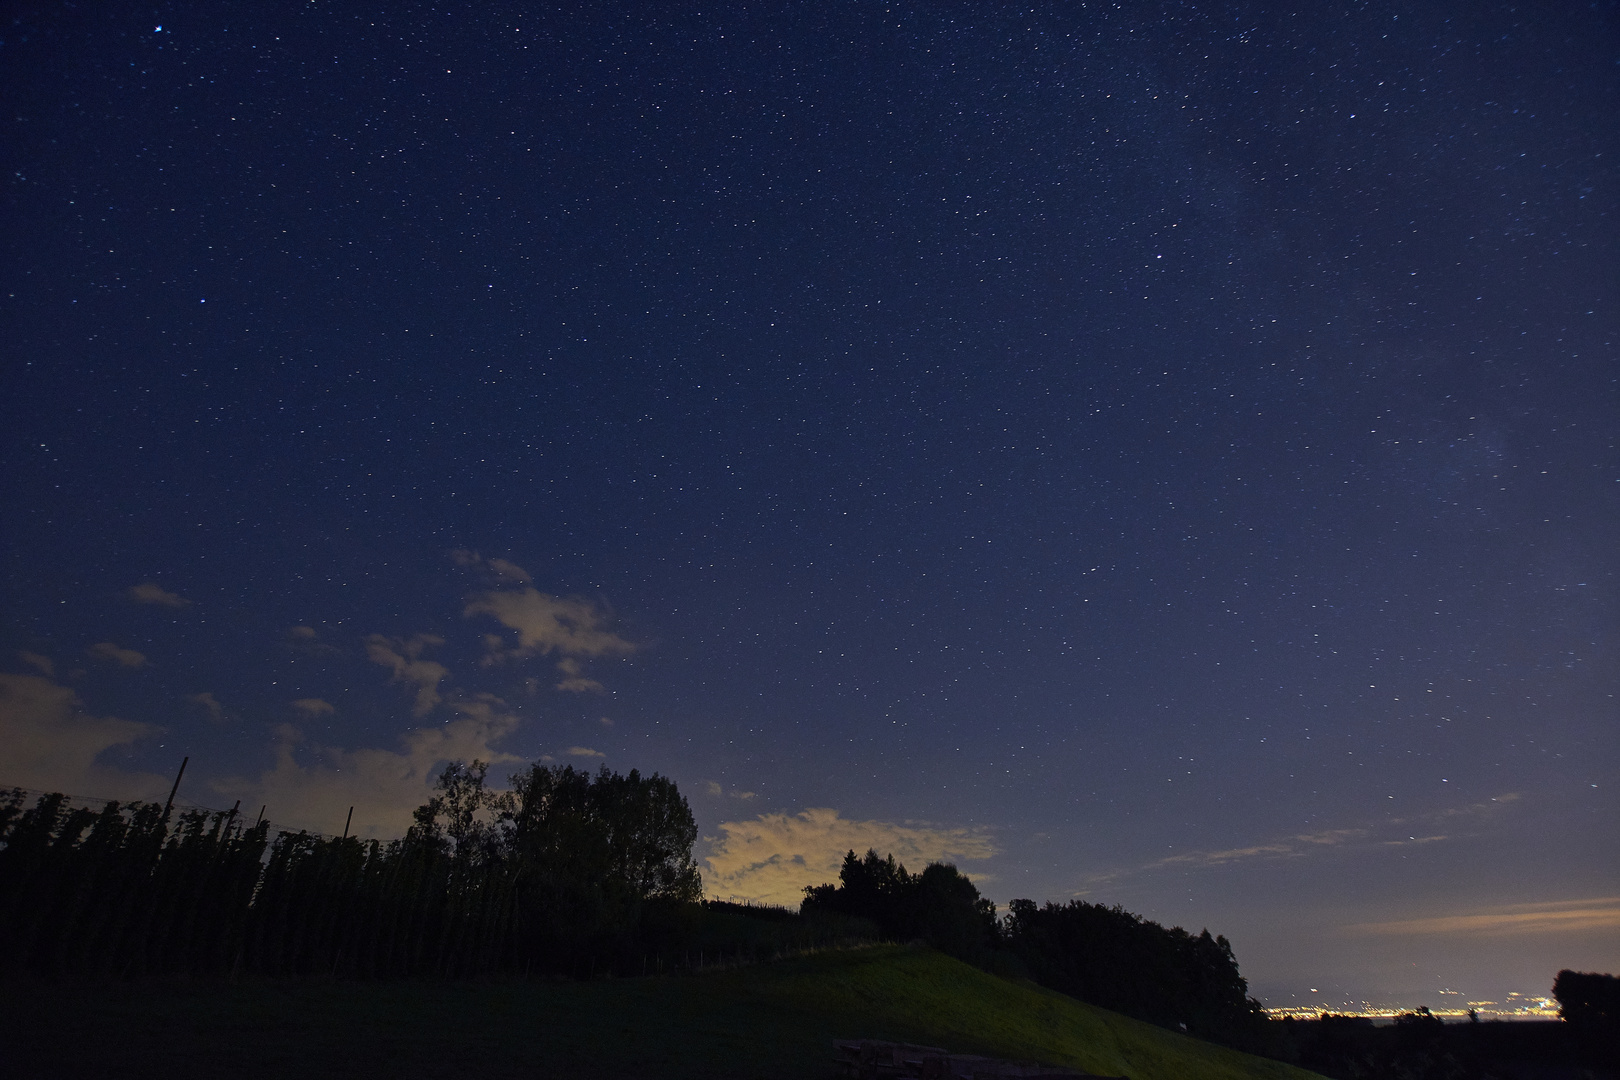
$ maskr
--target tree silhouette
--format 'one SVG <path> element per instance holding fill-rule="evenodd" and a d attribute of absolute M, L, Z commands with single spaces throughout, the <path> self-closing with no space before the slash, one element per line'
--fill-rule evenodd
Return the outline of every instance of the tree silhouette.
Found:
<path fill-rule="evenodd" d="M 994 904 L 980 896 L 975 885 L 952 864 L 931 863 L 919 874 L 912 874 L 890 854 L 882 858 L 871 848 L 859 859 L 852 850 L 846 854 L 840 872 L 840 884 L 807 887 L 801 910 L 831 912 L 872 920 L 886 937 L 898 940 L 922 939 L 947 953 L 979 963 L 994 945 L 997 927 Z"/>
<path fill-rule="evenodd" d="M 1012 900 L 1002 928 L 1006 944 L 1022 960 L 1036 981 L 1082 1000 L 1162 1026 L 1240 1045 L 1251 1045 L 1257 1038 L 1264 1019 L 1258 1003 L 1250 997 L 1226 938 L 1212 937 L 1206 929 L 1196 937 L 1179 927 L 1168 929 L 1116 906 L 1112 908 L 1076 901 L 1038 906 L 1031 900 Z"/>
<path fill-rule="evenodd" d="M 502 972 L 590 973 L 601 970 L 633 970 L 673 932 L 691 932 L 701 885 L 691 853 L 697 830 L 688 804 L 666 777 L 534 766 L 518 775 L 512 792 L 489 789 L 485 762 L 447 764 L 404 838 L 388 843 L 281 831 L 271 840 L 267 822 L 248 829 L 235 812 L 187 810 L 171 817 L 159 804 L 107 804 L 99 811 L 72 807 L 64 794 L 46 794 L 25 810 L 23 791 L 0 792 L 0 971 L 85 972 L 135 976 L 165 973 L 351 976 L 464 976 Z"/>
<path fill-rule="evenodd" d="M 1565 969 L 1559 972 L 1555 978 L 1553 993 L 1559 1004 L 1560 1015 L 1595 1062 L 1610 1066 L 1620 1064 L 1620 979 L 1613 975 L 1577 972 Z"/>

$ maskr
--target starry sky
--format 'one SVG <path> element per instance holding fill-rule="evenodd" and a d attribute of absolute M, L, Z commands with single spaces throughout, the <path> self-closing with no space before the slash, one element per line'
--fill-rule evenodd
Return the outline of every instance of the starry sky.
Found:
<path fill-rule="evenodd" d="M 1620 969 L 1620 630 L 1616 332 L 1617 5 L 1160 3 L 383 5 L 229 1 L 152 6 L 17 3 L 0 35 L 4 159 L 0 783 L 95 797 L 163 796 L 187 756 L 183 801 L 258 809 L 285 826 L 395 836 L 445 760 L 546 761 L 669 774 L 693 803 L 709 892 L 791 903 L 853 847 L 957 862 L 993 900 L 1083 898 L 1226 936 L 1268 1007 L 1385 1003 L 1505 1011 L 1548 991 L 1557 969 Z"/>

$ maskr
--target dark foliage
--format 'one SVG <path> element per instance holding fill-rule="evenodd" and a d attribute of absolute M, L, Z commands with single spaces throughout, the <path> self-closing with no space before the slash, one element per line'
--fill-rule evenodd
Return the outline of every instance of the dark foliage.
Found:
<path fill-rule="evenodd" d="M 802 911 L 807 914 L 833 913 L 872 921 L 888 939 L 905 941 L 921 939 L 951 955 L 981 965 L 990 958 L 997 936 L 995 905 L 980 896 L 976 887 L 951 864 L 931 863 L 919 874 L 911 874 L 890 855 L 883 859 L 870 849 L 862 859 L 848 851 L 841 869 L 839 886 L 828 884 L 806 888 Z"/>
<path fill-rule="evenodd" d="M 1397 1017 L 1392 1025 L 1376 1026 L 1370 1018 L 1323 1014 L 1318 1020 L 1274 1020 L 1284 1052 L 1275 1055 L 1337 1080 L 1525 1080 L 1535 1078 L 1599 1076 L 1581 1068 L 1581 1054 L 1565 1023 L 1532 1021 L 1444 1023 L 1424 1008 Z"/>
<path fill-rule="evenodd" d="M 913 875 L 891 855 L 882 857 L 870 849 L 863 858 L 847 852 L 838 883 L 806 888 L 803 912 L 831 912 L 872 920 L 890 940 L 923 940 L 943 951 L 998 973 L 1025 975 L 1046 986 L 1088 1002 L 1163 1026 L 1259 1053 L 1268 1050 L 1274 1040 L 1258 1003 L 1250 998 L 1226 938 L 1165 928 L 1120 909 L 1082 903 L 1037 905 L 1029 900 L 1013 900 L 1005 919 L 998 922 L 994 906 L 953 866 L 936 863 Z"/>
<path fill-rule="evenodd" d="M 183 970 L 196 967 L 229 968 L 246 928 L 246 912 L 259 881 L 267 830 L 242 828 L 233 814 L 187 811 L 171 823 L 157 804 L 107 804 L 99 811 L 71 807 L 61 794 L 46 795 L 25 811 L 21 791 L 12 791 L 0 804 L 0 965 L 15 970 L 48 971 L 69 970 L 118 975 Z"/>
<path fill-rule="evenodd" d="M 1445 1025 L 1426 1008 L 1397 1017 L 1393 1025 L 1377 1028 L 1370 1018 L 1323 1015 L 1318 1021 L 1284 1021 L 1293 1051 L 1292 1057 L 1301 1065 L 1339 1080 L 1385 1077 L 1407 1080 L 1464 1080 L 1479 1075 L 1471 1062 L 1462 1061 L 1444 1041 Z"/>
<path fill-rule="evenodd" d="M 1590 1062 L 1620 1069 L 1620 978 L 1613 975 L 1562 970 L 1556 975 L 1552 993 L 1559 1004 L 1560 1016 L 1583 1047 Z"/>
<path fill-rule="evenodd" d="M 1022 962 L 1036 982 L 1083 1000 L 1151 1023 L 1247 1049 L 1264 1050 L 1267 1030 L 1259 1003 L 1250 998 L 1227 939 L 1203 932 L 1195 937 L 1179 927 L 1168 929 L 1124 910 L 1075 901 L 1041 907 L 1026 899 L 1011 902 L 1002 930 L 1005 944 Z"/>
<path fill-rule="evenodd" d="M 725 962 L 875 935 L 871 925 L 823 918 L 758 931 L 769 923 L 704 909 L 691 850 L 697 831 L 686 801 L 668 779 L 535 766 L 520 775 L 510 793 L 485 788 L 486 766 L 451 763 L 405 837 L 386 844 L 281 831 L 271 840 L 267 824 L 247 827 L 234 812 L 186 811 L 173 818 L 159 805 L 109 803 L 99 811 L 72 807 L 61 794 L 45 795 L 26 810 L 22 791 L 0 796 L 0 970 L 41 974 L 92 974 L 133 977 L 161 974 L 372 977 L 627 973 Z"/>

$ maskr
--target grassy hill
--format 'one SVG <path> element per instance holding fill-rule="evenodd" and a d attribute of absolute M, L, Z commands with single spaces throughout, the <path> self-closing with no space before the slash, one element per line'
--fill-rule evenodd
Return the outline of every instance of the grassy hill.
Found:
<path fill-rule="evenodd" d="M 818 954 L 784 962 L 692 975 L 587 982 L 130 984 L 0 983 L 0 1045 L 7 1046 L 8 1075 L 24 1080 L 103 1076 L 349 1078 L 555 1077 L 827 1080 L 831 1075 L 831 1038 L 866 1037 L 922 1042 L 954 1050 L 1061 1064 L 1137 1080 L 1309 1080 L 1314 1074 L 1164 1031 L 1027 984 L 998 979 L 928 949 L 886 946 Z"/>

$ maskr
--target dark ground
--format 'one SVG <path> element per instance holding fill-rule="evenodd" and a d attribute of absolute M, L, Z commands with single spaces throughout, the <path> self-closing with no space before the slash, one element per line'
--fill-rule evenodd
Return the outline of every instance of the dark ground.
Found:
<path fill-rule="evenodd" d="M 931 950 L 885 945 L 691 975 L 567 982 L 191 982 L 117 983 L 0 981 L 0 1075 L 6 1080 L 65 1080 L 150 1077 L 165 1080 L 251 1080 L 255 1078 L 433 1080 L 449 1077 L 701 1080 L 831 1080 L 833 1038 L 879 1038 L 1067 1066 L 1140 1080 L 1311 1080 L 1311 1074 L 1108 1013 L 1021 981 L 999 979 Z"/>
<path fill-rule="evenodd" d="M 1477 1023 L 1443 1023 L 1436 1018 L 1425 1018 L 1423 1022 L 1374 1027 L 1370 1020 L 1337 1016 L 1324 1021 L 1285 1021 L 1298 1064 L 1338 1080 L 1386 1077 L 1419 1080 L 1613 1080 L 1601 1047 L 1584 1042 L 1562 1021 L 1489 1021 Z"/>

